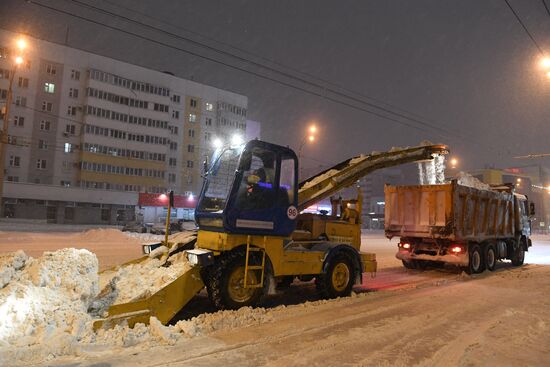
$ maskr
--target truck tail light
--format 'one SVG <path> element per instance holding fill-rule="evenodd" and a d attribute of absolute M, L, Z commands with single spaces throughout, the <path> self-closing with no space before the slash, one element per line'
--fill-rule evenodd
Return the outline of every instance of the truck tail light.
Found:
<path fill-rule="evenodd" d="M 398 245 L 398 247 L 400 247 L 404 249 L 409 250 L 411 248 L 411 244 L 406 242 L 402 243 L 400 242 Z"/>
<path fill-rule="evenodd" d="M 454 244 L 452 245 L 451 246 L 451 252 L 454 254 L 458 254 L 462 252 L 463 252 L 463 250 L 462 246 Z"/>

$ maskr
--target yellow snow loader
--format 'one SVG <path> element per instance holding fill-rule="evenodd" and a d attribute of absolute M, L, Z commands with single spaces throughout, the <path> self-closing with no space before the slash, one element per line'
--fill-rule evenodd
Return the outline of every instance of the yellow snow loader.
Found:
<path fill-rule="evenodd" d="M 173 254 L 184 251 L 191 266 L 189 270 L 157 292 L 143 299 L 109 307 L 107 318 L 96 321 L 95 328 L 106 327 L 125 321 L 131 326 L 138 322 L 147 323 L 150 316 L 155 316 L 165 325 L 205 286 L 212 303 L 219 309 L 232 309 L 257 305 L 264 295 L 273 294 L 277 288 L 289 284 L 296 278 L 307 281 L 314 279 L 318 290 L 323 297 L 332 298 L 350 295 L 354 284 L 362 283 L 362 273 L 375 273 L 377 267 L 375 254 L 361 251 L 361 195 L 349 200 L 336 199 L 332 196 L 343 189 L 356 185 L 358 180 L 375 170 L 417 161 L 429 161 L 449 153 L 446 145 L 427 145 L 359 156 L 348 159 L 301 182 L 298 181 L 298 159 L 294 151 L 289 148 L 257 140 L 238 146 L 225 146 L 216 150 L 210 163 L 206 164 L 203 187 L 195 211 L 195 217 L 199 230 L 186 241 L 165 243 L 169 248 L 168 264 Z M 332 213 L 307 213 L 304 209 L 331 197 Z"/>

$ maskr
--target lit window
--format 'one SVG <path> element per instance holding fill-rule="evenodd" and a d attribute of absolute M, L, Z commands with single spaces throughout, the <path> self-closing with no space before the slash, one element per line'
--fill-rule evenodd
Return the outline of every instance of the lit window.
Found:
<path fill-rule="evenodd" d="M 72 153 L 74 151 L 73 144 L 69 143 L 65 143 L 64 146 L 64 152 L 67 153 Z"/>
<path fill-rule="evenodd" d="M 196 120 L 197 116 L 194 114 L 189 114 L 189 122 L 196 122 Z"/>
<path fill-rule="evenodd" d="M 54 93 L 55 89 L 55 84 L 46 82 L 44 85 L 44 91 L 47 93 Z"/>
<path fill-rule="evenodd" d="M 206 106 L 206 110 L 208 111 L 212 111 L 213 109 L 213 105 L 212 103 L 208 103 L 207 101 Z"/>

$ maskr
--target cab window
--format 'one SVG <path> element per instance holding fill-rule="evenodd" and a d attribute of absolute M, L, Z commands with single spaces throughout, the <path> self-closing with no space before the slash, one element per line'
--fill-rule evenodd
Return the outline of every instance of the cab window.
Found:
<path fill-rule="evenodd" d="M 237 207 L 241 210 L 256 210 L 270 208 L 275 205 L 275 169 L 276 157 L 274 152 L 264 149 L 258 147 L 254 147 L 242 157 L 239 169 L 242 173 L 242 177 L 237 196 Z"/>
<path fill-rule="evenodd" d="M 279 206 L 283 207 L 287 207 L 294 204 L 294 196 L 295 174 L 295 160 L 292 158 L 283 157 L 281 164 L 281 168 L 279 190 Z"/>

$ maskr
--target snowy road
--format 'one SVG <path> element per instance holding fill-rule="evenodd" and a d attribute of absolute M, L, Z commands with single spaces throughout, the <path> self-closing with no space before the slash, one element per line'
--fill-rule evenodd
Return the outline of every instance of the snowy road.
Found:
<path fill-rule="evenodd" d="M 394 246 L 377 234 L 364 237 L 368 250 L 378 253 L 381 268 L 376 279 L 366 279 L 365 292 L 355 297 L 324 302 L 300 303 L 317 299 L 311 284 L 293 285 L 289 295 L 272 299 L 267 306 L 279 306 L 268 312 L 270 320 L 247 327 L 225 328 L 203 336 L 179 340 L 174 346 L 160 346 L 140 351 L 140 347 L 99 350 L 87 357 L 56 360 L 54 366 L 281 366 L 318 366 L 341 365 L 394 366 L 416 365 L 425 366 L 486 366 L 548 365 L 550 354 L 550 267 L 545 265 L 550 253 L 550 237 L 535 237 L 534 245 L 525 260 L 531 264 L 515 269 L 509 264 L 501 264 L 496 271 L 471 277 L 451 269 L 423 271 L 404 270 L 393 257 Z M 211 310 L 205 298 L 200 296 L 191 307 L 191 315 Z"/>

